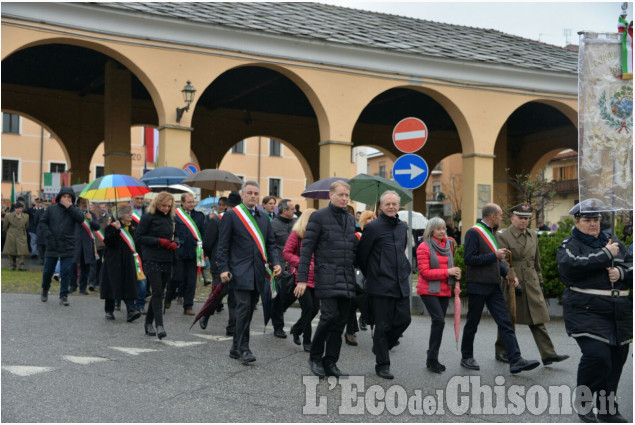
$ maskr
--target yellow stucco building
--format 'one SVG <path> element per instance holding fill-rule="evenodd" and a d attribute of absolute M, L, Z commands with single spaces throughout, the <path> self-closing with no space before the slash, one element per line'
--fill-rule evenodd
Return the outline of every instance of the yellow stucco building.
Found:
<path fill-rule="evenodd" d="M 400 154 L 391 143 L 393 125 L 409 115 L 423 119 L 429 127 L 429 141 L 419 153 L 431 165 L 458 153 L 462 165 L 462 214 L 464 223 L 474 223 L 485 202 L 498 201 L 511 190 L 505 170 L 535 172 L 557 152 L 577 146 L 577 53 L 491 30 L 463 27 L 313 3 L 5 3 L 2 9 L 2 112 L 24 115 L 40 124 L 63 144 L 73 181 L 90 177 L 90 162 L 99 144 L 104 143 L 104 169 L 132 173 L 131 127 L 144 125 L 158 128 L 161 141 L 158 164 L 180 167 L 195 156 L 202 168 L 214 168 L 233 145 L 250 137 L 273 138 L 295 153 L 307 183 L 330 176 L 353 177 L 351 148 L 370 145 L 394 159 Z M 414 210 L 426 211 L 426 186 L 414 191 Z M 182 96 L 186 86 L 197 90 L 191 104 Z"/>

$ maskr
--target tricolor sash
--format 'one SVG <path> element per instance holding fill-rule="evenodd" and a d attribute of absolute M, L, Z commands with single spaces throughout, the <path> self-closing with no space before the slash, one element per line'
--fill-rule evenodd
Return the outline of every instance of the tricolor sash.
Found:
<path fill-rule="evenodd" d="M 260 229 L 253 215 L 249 211 L 243 203 L 242 203 L 233 209 L 236 213 L 237 216 L 244 225 L 248 232 L 252 237 L 258 248 L 261 254 L 272 290 L 272 298 L 274 298 L 277 294 L 275 283 L 275 279 L 272 279 L 272 273 L 268 265 L 268 261 L 264 239 Z"/>
<path fill-rule="evenodd" d="M 141 218 L 138 213 L 136 213 L 133 209 L 132 216 L 132 220 L 134 220 L 138 225 L 139 223 Z"/>
<path fill-rule="evenodd" d="M 95 236 L 103 243 L 104 243 L 104 235 L 102 231 L 100 230 L 98 230 L 94 232 Z"/>
<path fill-rule="evenodd" d="M 355 235 L 358 239 L 359 240 L 361 240 L 362 234 L 361 232 L 356 232 Z"/>
<path fill-rule="evenodd" d="M 473 227 L 479 234 L 484 240 L 495 254 L 498 248 L 496 239 L 489 229 L 481 223 L 476 223 Z"/>
<path fill-rule="evenodd" d="M 196 258 L 198 267 L 205 267 L 205 263 L 203 254 L 202 239 L 200 232 L 197 226 L 190 215 L 181 207 L 176 209 L 176 215 L 181 219 L 184 224 L 192 234 L 195 239 L 197 244 L 196 251 Z"/>
<path fill-rule="evenodd" d="M 132 253 L 134 261 L 137 278 L 137 280 L 142 280 L 146 278 L 143 271 L 141 258 L 136 251 L 136 247 L 133 239 L 131 235 L 127 229 L 123 225 L 120 229 L 120 236 L 128 246 Z M 110 225 L 114 225 L 114 223 Z"/>
<path fill-rule="evenodd" d="M 82 226 L 87 232 L 93 241 L 93 252 L 94 250 L 95 259 L 99 259 L 99 255 L 98 255 L 95 243 L 94 244 L 95 237 L 92 230 L 90 226 L 90 223 L 86 217 L 84 217 L 84 221 L 82 222 Z"/>

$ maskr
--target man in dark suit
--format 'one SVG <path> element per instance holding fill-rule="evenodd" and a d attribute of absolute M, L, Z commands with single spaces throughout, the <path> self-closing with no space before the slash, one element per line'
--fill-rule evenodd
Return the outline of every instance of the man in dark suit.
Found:
<path fill-rule="evenodd" d="M 205 217 L 201 212 L 193 210 L 196 204 L 194 197 L 191 193 L 183 193 L 181 197 L 181 205 L 175 213 L 175 229 L 180 243 L 176 251 L 173 274 L 166 296 L 165 306 L 179 294 L 183 297 L 183 307 L 185 315 L 194 315 L 193 303 L 196 290 L 197 268 L 203 257 L 202 248 L 202 233 Z M 200 245 L 200 254 L 197 250 Z"/>
<path fill-rule="evenodd" d="M 221 221 L 217 257 L 221 274 L 221 280 L 225 283 L 231 282 L 236 302 L 236 324 L 232 347 L 229 354 L 231 358 L 240 359 L 244 365 L 257 360 L 249 348 L 249 339 L 250 325 L 255 305 L 258 299 L 258 294 L 263 292 L 265 284 L 268 284 L 268 273 L 269 263 L 273 265 L 273 275 L 278 276 L 281 272 L 276 249 L 274 234 L 268 217 L 258 211 L 257 207 L 259 196 L 259 184 L 254 181 L 247 181 L 244 185 L 242 191 L 242 203 L 230 211 L 226 212 Z"/>
<path fill-rule="evenodd" d="M 509 313 L 506 307 L 500 285 L 501 276 L 506 277 L 509 271 L 502 262 L 507 252 L 499 247 L 496 232 L 502 218 L 502 210 L 497 204 L 491 203 L 485 205 L 482 210 L 482 219 L 477 222 L 475 226 L 466 232 L 464 257 L 466 266 L 466 276 L 468 299 L 468 311 L 461 346 L 462 358 L 460 363 L 462 367 L 473 370 L 481 370 L 474 358 L 473 351 L 473 344 L 484 306 L 487 305 L 489 311 L 497 324 L 500 337 L 510 362 L 510 372 L 513 374 L 534 369 L 540 364 L 534 360 L 526 360 L 522 358 L 515 333 Z M 514 283 L 518 287 L 518 278 Z"/>

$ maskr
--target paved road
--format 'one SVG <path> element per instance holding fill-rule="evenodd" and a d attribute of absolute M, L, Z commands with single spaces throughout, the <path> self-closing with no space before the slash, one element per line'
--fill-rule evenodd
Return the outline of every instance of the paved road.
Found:
<path fill-rule="evenodd" d="M 209 328 L 203 332 L 197 325 L 190 331 L 191 317 L 185 317 L 179 309 L 169 309 L 165 322 L 168 337 L 161 342 L 143 335 L 142 321 L 127 324 L 121 311 L 114 322 L 104 320 L 103 303 L 94 297 L 71 296 L 71 307 L 60 307 L 54 293 L 44 305 L 36 294 L 2 294 L 2 422 L 367 422 L 379 420 L 386 422 L 576 422 L 577 417 L 524 410 L 518 414 L 481 414 L 471 411 L 456 417 L 458 406 L 450 400 L 452 392 L 444 393 L 443 413 L 430 416 L 419 412 L 416 402 L 411 408 L 399 403 L 401 390 L 415 402 L 420 389 L 422 397 L 435 396 L 450 383 L 456 383 L 464 377 L 480 378 L 480 385 L 500 384 L 497 391 L 506 394 L 511 386 L 558 385 L 573 386 L 580 353 L 574 340 L 567 337 L 561 320 L 547 325 L 558 351 L 573 356 L 569 361 L 514 376 L 510 375 L 507 366 L 493 360 L 493 343 L 496 337 L 495 325 L 491 319 L 483 317 L 475 345 L 482 371 L 472 372 L 461 368 L 450 319 L 448 317 L 440 359 L 448 368 L 443 375 L 430 374 L 424 367 L 430 322 L 428 317 L 415 316 L 400 345 L 391 354 L 395 381 L 385 381 L 375 375 L 369 332 L 360 332 L 358 347 L 343 345 L 339 367 L 354 376 L 348 383 L 364 380 L 362 396 L 370 401 L 379 397 L 379 404 L 360 404 L 363 414 L 341 414 L 342 394 L 350 394 L 350 388 L 324 379 L 317 385 L 308 371 L 306 354 L 289 339 L 283 340 L 273 337 L 270 329 L 262 333 L 262 310 L 256 311 L 251 346 L 258 360 L 249 367 L 227 357 L 231 341 L 223 337 L 227 312 L 211 317 Z M 620 385 L 621 412 L 632 419 L 633 361 L 630 355 Z M 538 353 L 528 328 L 522 325 L 517 333 L 525 358 L 539 358 Z M 318 406 L 314 395 L 326 397 L 319 405 L 326 407 L 325 414 L 305 414 L 302 407 Z M 299 308 L 290 308 L 286 315 L 288 324 L 299 317 Z M 485 388 L 482 398 L 489 405 L 492 397 Z M 529 393 L 540 393 L 540 388 L 534 387 Z M 466 395 L 478 396 L 476 390 Z"/>

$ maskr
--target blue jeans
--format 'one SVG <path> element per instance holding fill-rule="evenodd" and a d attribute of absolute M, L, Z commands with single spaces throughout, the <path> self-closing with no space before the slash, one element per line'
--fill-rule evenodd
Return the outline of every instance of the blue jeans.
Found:
<path fill-rule="evenodd" d="M 37 247 L 37 233 L 29 232 L 30 237 L 30 241 L 31 255 L 37 255 L 38 250 Z"/>
<path fill-rule="evenodd" d="M 60 298 L 65 297 L 68 295 L 69 284 L 71 279 L 71 270 L 73 266 L 72 257 L 59 258 L 60 286 Z M 47 291 L 50 289 L 52 276 L 56 270 L 56 266 L 58 263 L 58 257 L 46 257 L 46 259 L 43 270 L 42 283 L 42 289 Z"/>
<path fill-rule="evenodd" d="M 147 289 L 147 279 L 143 279 L 141 280 L 137 280 L 137 298 L 135 301 L 135 305 L 137 309 L 137 310 L 141 310 L 145 305 L 145 300 Z"/>

